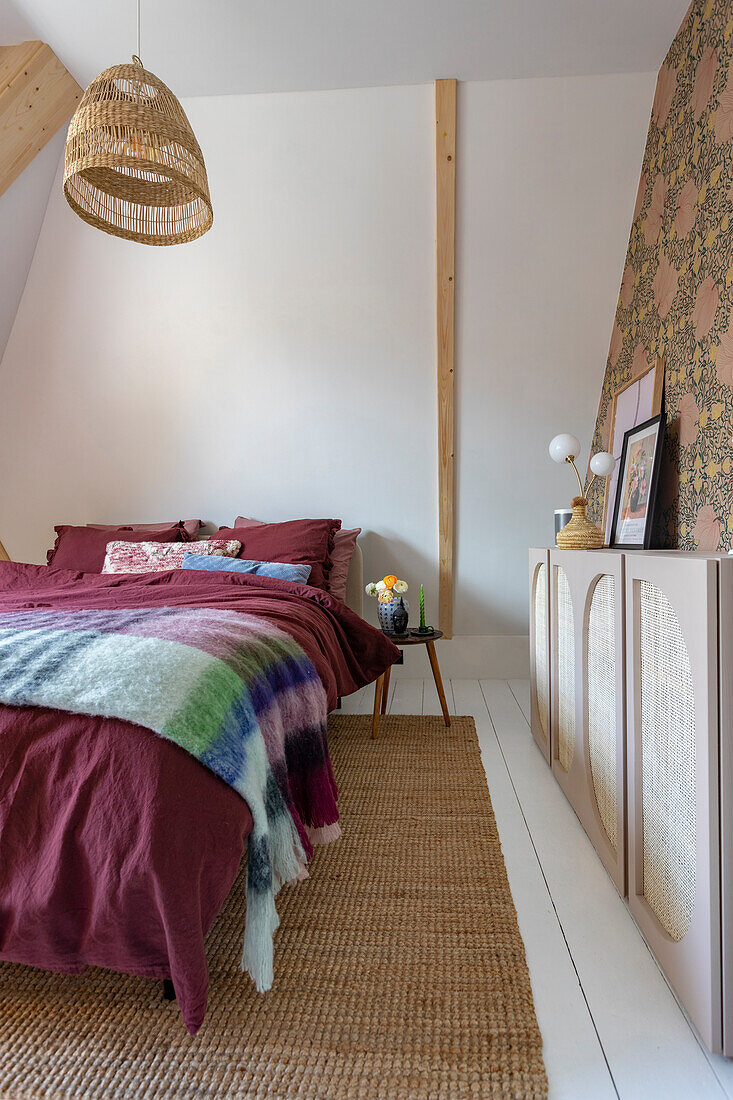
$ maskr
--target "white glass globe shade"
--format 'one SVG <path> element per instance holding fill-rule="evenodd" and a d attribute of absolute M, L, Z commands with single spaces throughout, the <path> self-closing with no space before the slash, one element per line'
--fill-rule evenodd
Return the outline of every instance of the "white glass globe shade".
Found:
<path fill-rule="evenodd" d="M 592 457 L 590 463 L 591 472 L 595 475 L 603 478 L 607 477 L 613 472 L 615 465 L 615 458 L 611 453 L 605 452 L 599 452 Z"/>
<path fill-rule="evenodd" d="M 576 436 L 564 433 L 556 436 L 552 439 L 549 445 L 549 453 L 551 458 L 558 463 L 562 463 L 566 461 L 571 454 L 575 459 L 580 451 L 580 443 Z"/>

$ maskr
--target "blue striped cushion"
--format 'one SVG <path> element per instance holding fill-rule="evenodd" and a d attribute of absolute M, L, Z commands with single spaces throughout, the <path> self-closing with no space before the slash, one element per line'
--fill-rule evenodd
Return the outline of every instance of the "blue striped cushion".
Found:
<path fill-rule="evenodd" d="M 243 559 L 208 556 L 185 552 L 181 568 L 188 569 L 210 571 L 230 571 L 263 576 L 306 584 L 310 576 L 311 566 L 306 564 L 292 564 L 276 562 L 263 562 Z"/>

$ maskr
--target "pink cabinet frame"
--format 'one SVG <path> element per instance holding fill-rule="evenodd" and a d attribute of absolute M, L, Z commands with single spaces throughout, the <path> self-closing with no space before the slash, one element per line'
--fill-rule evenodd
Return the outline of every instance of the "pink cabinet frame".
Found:
<path fill-rule="evenodd" d="M 624 558 L 618 551 L 577 552 L 555 549 L 550 551 L 552 685 L 551 716 L 552 770 L 620 894 L 624 896 L 626 889 L 626 810 L 625 639 Z M 608 816 L 605 825 L 599 807 L 592 764 L 589 713 L 589 625 L 592 602 L 598 583 L 605 577 L 613 578 L 614 601 L 613 634 L 615 655 L 614 668 L 609 670 L 614 700 L 613 725 L 607 732 L 608 755 L 613 755 L 615 790 L 615 847 L 606 826 L 613 832 Z M 564 572 L 572 604 L 575 662 L 574 691 L 574 749 L 569 771 L 562 765 L 559 749 L 559 686 L 557 630 L 559 625 L 558 600 L 558 569 Z"/>
<path fill-rule="evenodd" d="M 545 548 L 529 550 L 529 579 L 530 605 L 529 610 L 530 636 L 530 713 L 532 734 L 547 763 L 550 764 L 550 702 L 551 694 L 550 671 L 550 625 L 549 550 Z M 538 625 L 536 613 L 536 600 L 539 595 L 544 600 L 545 616 L 544 627 L 540 623 L 538 637 Z M 539 681 L 545 675 L 544 694 L 546 705 L 544 712 L 540 702 L 542 688 Z M 542 586 L 538 593 L 538 585 Z"/>
<path fill-rule="evenodd" d="M 719 820 L 718 561 L 701 555 L 649 552 L 626 555 L 627 687 L 628 828 L 629 832 L 628 890 L 630 911 L 703 1039 L 714 1053 L 722 1050 L 721 910 Z M 682 833 L 672 811 L 669 816 L 669 836 L 655 836 L 653 843 L 681 853 L 687 844 L 693 853 L 684 852 L 694 870 L 694 892 L 685 932 L 675 937 L 665 928 L 646 898 L 644 878 L 644 792 L 642 740 L 642 697 L 645 689 L 661 725 L 674 732 L 678 714 L 664 713 L 665 693 L 658 683 L 644 683 L 641 668 L 642 586 L 644 582 L 662 592 L 674 611 L 686 648 L 692 692 L 689 706 L 694 717 L 694 782 L 681 731 L 678 762 L 688 775 L 694 803 L 694 842 Z M 653 735 L 648 734 L 649 774 L 660 771 L 654 758 Z M 665 669 L 662 641 L 659 667 Z"/>
<path fill-rule="evenodd" d="M 718 584 L 719 656 L 720 744 L 720 827 L 722 954 L 723 1009 L 723 1051 L 729 1057 L 733 1056 L 733 557 L 722 557 L 719 562 Z"/>

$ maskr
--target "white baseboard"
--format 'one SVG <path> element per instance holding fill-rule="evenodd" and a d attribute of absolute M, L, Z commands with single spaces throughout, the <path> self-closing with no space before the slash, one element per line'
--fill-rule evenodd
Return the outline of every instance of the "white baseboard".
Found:
<path fill-rule="evenodd" d="M 446 678 L 529 679 L 529 639 L 527 635 L 509 636 L 480 636 L 458 635 L 450 639 L 441 639 L 435 644 L 442 676 Z M 423 645 L 404 647 L 404 664 L 392 666 L 393 675 L 415 678 L 429 677 L 431 673 L 426 650 Z"/>

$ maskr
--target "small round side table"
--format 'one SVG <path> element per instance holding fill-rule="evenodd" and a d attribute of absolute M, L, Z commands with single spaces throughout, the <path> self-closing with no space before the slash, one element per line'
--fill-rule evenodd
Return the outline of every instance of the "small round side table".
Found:
<path fill-rule="evenodd" d="M 437 656 L 434 645 L 435 641 L 443 637 L 443 632 L 438 629 L 428 635 L 417 635 L 409 633 L 403 636 L 393 635 L 389 637 L 397 647 L 401 649 L 406 646 L 421 645 L 426 646 L 435 684 L 440 702 L 445 725 L 450 726 L 450 717 L 445 697 Z M 380 718 L 386 711 L 391 670 L 390 666 L 375 682 L 375 689 L 372 728 L 372 739 L 376 739 L 378 735 Z"/>

